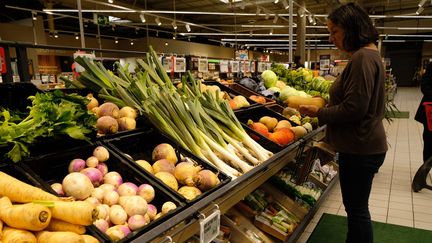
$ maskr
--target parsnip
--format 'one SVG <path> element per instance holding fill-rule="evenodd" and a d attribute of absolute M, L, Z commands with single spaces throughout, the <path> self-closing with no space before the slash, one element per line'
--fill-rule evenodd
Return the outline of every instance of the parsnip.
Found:
<path fill-rule="evenodd" d="M 53 218 L 59 219 L 72 224 L 82 225 L 87 226 L 92 224 L 94 220 L 96 220 L 98 215 L 98 211 L 95 205 L 84 201 L 67 202 L 59 201 L 55 201 L 54 206 L 51 210 Z"/>
<path fill-rule="evenodd" d="M 81 235 L 85 233 L 86 230 L 84 226 L 75 224 L 71 224 L 71 223 L 63 221 L 58 219 L 52 218 L 50 223 L 47 228 L 44 228 L 48 231 L 67 231 L 76 233 Z"/>
<path fill-rule="evenodd" d="M 71 232 L 55 232 L 45 231 L 41 231 L 36 233 L 37 241 L 39 243 L 85 243 L 84 239 L 79 235 L 75 233 Z"/>
<path fill-rule="evenodd" d="M 37 240 L 34 234 L 28 231 L 9 227 L 5 227 L 3 230 L 3 237 L 1 238 L 1 242 L 4 243 L 37 243 Z"/>

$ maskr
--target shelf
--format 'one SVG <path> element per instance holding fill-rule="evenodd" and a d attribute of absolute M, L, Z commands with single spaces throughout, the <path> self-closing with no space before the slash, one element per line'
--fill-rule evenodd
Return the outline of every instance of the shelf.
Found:
<path fill-rule="evenodd" d="M 184 242 L 195 234 L 199 232 L 199 214 L 209 215 L 214 209 L 216 204 L 223 215 L 228 210 L 247 195 L 252 192 L 288 164 L 293 162 L 297 155 L 302 152 L 303 148 L 311 147 L 313 143 L 322 139 L 325 135 L 325 125 L 311 132 L 308 136 L 293 143 L 276 154 L 270 159 L 255 167 L 251 171 L 232 181 L 216 191 L 199 201 L 187 207 L 169 220 L 155 227 L 151 230 L 136 238 L 133 242 L 153 241 L 154 242 Z"/>

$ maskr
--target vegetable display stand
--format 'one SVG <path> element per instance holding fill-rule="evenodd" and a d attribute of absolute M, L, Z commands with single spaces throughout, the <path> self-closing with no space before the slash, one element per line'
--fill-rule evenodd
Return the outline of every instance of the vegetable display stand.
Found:
<path fill-rule="evenodd" d="M 266 106 L 272 104 L 276 103 L 276 101 L 272 99 L 267 98 L 260 94 L 240 84 L 236 83 L 230 83 L 226 85 L 233 90 L 236 91 L 246 97 L 249 98 L 252 96 L 261 96 L 264 98 L 264 102 L 262 103 L 261 104 Z"/>
<path fill-rule="evenodd" d="M 209 170 L 215 173 L 218 176 L 220 183 L 216 186 L 203 192 L 192 200 L 184 197 L 171 187 L 167 187 L 171 192 L 182 198 L 183 201 L 189 204 L 194 201 L 203 199 L 203 198 L 227 184 L 232 179 L 212 165 L 200 159 L 186 150 L 182 148 L 163 135 L 152 129 L 145 131 L 116 138 L 104 140 L 108 146 L 121 155 L 132 165 L 137 169 L 151 177 L 155 177 L 135 161 L 139 160 L 152 161 L 153 168 L 155 168 L 154 162 L 157 162 L 152 160 L 154 156 L 152 154 L 154 150 L 158 145 L 166 143 L 169 144 L 175 148 L 176 154 L 177 164 L 181 162 L 182 158 L 189 158 L 184 161 L 191 161 L 205 170 Z M 177 186 L 180 190 L 182 182 L 179 181 Z M 186 178 L 190 180 L 194 178 Z M 160 183 L 164 184 L 161 180 Z"/>
<path fill-rule="evenodd" d="M 25 111 L 27 106 L 31 105 L 31 101 L 27 99 L 29 95 L 30 96 L 35 94 L 39 91 L 36 86 L 31 83 L 0 83 L 0 107 L 7 108 L 14 110 Z"/>
<path fill-rule="evenodd" d="M 177 196 L 173 194 L 158 182 L 152 178 L 144 174 L 129 164 L 129 162 L 107 147 L 109 154 L 109 158 L 106 162 L 109 172 L 114 171 L 120 174 L 124 181 L 133 183 L 137 185 L 149 184 L 154 188 L 155 196 L 151 203 L 156 207 L 159 212 L 163 203 L 169 201 L 173 202 L 177 208 L 165 214 L 161 217 L 152 221 L 148 224 L 138 229 L 133 231 L 118 242 L 128 242 L 138 237 L 145 232 L 168 220 L 181 211 L 184 205 Z M 68 174 L 68 168 L 72 160 L 79 158 L 85 158 L 92 155 L 92 151 L 100 144 L 96 144 L 76 148 L 47 155 L 32 160 L 24 161 L 21 165 L 27 173 L 34 175 L 37 180 L 41 183 L 48 192 L 55 193 L 50 185 L 53 183 L 61 183 Z M 91 227 L 107 241 L 111 241 L 109 237 L 93 225 Z"/>

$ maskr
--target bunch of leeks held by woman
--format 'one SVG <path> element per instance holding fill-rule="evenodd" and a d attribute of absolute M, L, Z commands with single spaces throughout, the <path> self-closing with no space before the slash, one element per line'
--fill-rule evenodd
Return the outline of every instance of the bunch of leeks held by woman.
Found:
<path fill-rule="evenodd" d="M 99 97 L 112 102 L 120 106 L 130 106 L 135 108 L 144 115 L 160 130 L 182 146 L 199 157 L 209 162 L 228 175 L 235 178 L 248 171 L 258 164 L 270 158 L 272 154 L 256 142 L 247 134 L 234 114 L 227 101 L 220 98 L 219 91 L 214 92 L 204 89 L 200 82 L 194 79 L 189 72 L 182 78 L 181 87 L 177 88 L 172 83 L 154 50 L 150 46 L 150 53 L 147 54 L 145 59 L 137 59 L 135 76 L 128 72 L 128 65 L 122 66 L 118 65 L 117 76 L 112 72 L 105 69 L 101 63 L 96 63 L 84 57 L 79 57 L 75 60 L 86 69 L 78 79 L 81 84 L 99 93 Z"/>

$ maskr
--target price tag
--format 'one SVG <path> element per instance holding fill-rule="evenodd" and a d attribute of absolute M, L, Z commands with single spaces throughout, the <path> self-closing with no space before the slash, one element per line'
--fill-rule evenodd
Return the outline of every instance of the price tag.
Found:
<path fill-rule="evenodd" d="M 200 243 L 208 243 L 215 239 L 219 234 L 220 228 L 220 211 L 221 210 L 217 209 L 211 214 L 205 218 L 200 220 Z"/>
<path fill-rule="evenodd" d="M 228 71 L 228 61 L 221 61 L 220 64 L 220 72 L 223 73 L 227 73 Z"/>
<path fill-rule="evenodd" d="M 198 62 L 198 71 L 200 72 L 207 73 L 208 71 L 208 60 L 206 59 L 199 59 Z"/>
<path fill-rule="evenodd" d="M 234 73 L 238 73 L 239 71 L 239 61 L 230 61 L 231 67 L 232 72 Z"/>
<path fill-rule="evenodd" d="M 185 72 L 186 70 L 186 62 L 185 58 L 177 58 L 179 57 L 175 58 L 175 64 L 174 69 L 175 67 L 175 72 Z"/>

